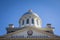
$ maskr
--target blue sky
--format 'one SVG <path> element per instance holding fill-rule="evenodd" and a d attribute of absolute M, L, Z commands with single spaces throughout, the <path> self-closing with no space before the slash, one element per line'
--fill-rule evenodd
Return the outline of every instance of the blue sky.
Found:
<path fill-rule="evenodd" d="M 46 27 L 47 22 L 48 23 L 51 23 L 53 28 L 54 26 L 55 28 L 54 34 L 59 35 L 60 35 L 60 30 L 59 32 L 60 28 L 60 0 L 0 0 L 0 35 L 2 35 L 6 34 L 6 27 L 8 27 L 8 24 L 12 24 L 10 23 L 14 24 L 15 27 L 18 27 L 19 25 L 19 23 L 18 22 L 22 15 L 28 11 L 30 9 L 34 10 L 32 11 L 35 12 L 39 15 L 42 20 L 42 27 Z"/>

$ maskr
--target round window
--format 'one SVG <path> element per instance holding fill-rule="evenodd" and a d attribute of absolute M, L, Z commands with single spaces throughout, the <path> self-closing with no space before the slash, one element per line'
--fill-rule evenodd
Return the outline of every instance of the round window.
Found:
<path fill-rule="evenodd" d="M 31 31 L 30 29 L 28 32 L 27 30 L 27 34 L 31 36 L 33 33 L 32 29 Z"/>

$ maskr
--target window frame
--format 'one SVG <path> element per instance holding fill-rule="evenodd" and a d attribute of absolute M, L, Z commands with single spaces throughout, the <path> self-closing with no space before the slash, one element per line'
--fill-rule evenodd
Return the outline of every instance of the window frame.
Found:
<path fill-rule="evenodd" d="M 32 24 L 34 24 L 34 19 L 32 17 L 31 22 L 32 20 Z"/>
<path fill-rule="evenodd" d="M 22 25 L 24 25 L 24 20 L 22 20 Z"/>
<path fill-rule="evenodd" d="M 26 21 L 26 24 L 29 24 L 29 17 Z"/>

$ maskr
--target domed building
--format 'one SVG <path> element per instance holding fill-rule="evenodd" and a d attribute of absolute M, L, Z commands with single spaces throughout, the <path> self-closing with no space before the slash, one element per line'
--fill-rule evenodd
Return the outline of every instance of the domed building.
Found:
<path fill-rule="evenodd" d="M 10 27 L 6 28 L 7 32 L 7 34 L 2 37 L 5 38 L 15 38 L 13 39 L 20 38 L 38 38 L 36 39 L 43 38 L 41 39 L 46 38 L 60 38 L 60 37 L 55 35 L 54 33 L 54 29 L 55 28 L 51 27 L 51 24 L 47 24 L 45 28 L 42 28 L 42 21 L 40 17 L 38 16 L 40 15 L 36 15 L 38 14 L 32 11 L 33 10 L 28 10 L 19 20 L 19 27 L 18 28 L 14 27 L 14 25 L 13 24 L 9 24 L 9 26 Z"/>
<path fill-rule="evenodd" d="M 31 11 L 33 10 L 30 10 L 24 14 L 20 19 L 19 21 L 20 27 L 28 27 L 26 26 L 31 27 L 41 28 L 41 26 L 42 28 L 41 23 L 42 25 L 40 17 L 35 13 Z"/>

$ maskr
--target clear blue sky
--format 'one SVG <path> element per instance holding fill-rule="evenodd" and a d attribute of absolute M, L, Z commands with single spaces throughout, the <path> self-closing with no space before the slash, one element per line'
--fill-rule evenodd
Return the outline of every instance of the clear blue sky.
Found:
<path fill-rule="evenodd" d="M 55 27 L 55 31 L 53 32 L 57 35 L 60 35 L 60 0 L 0 0 L 0 35 L 2 35 L 6 34 L 6 26 L 7 28 L 9 23 L 10 24 L 11 23 L 15 25 L 15 27 L 18 27 L 19 25 L 18 20 L 19 22 L 19 17 L 20 19 L 22 15 L 30 9 L 31 9 L 39 15 L 42 20 L 42 27 L 46 27 L 47 22 L 48 23 L 51 23 L 53 28 L 54 27 Z"/>

